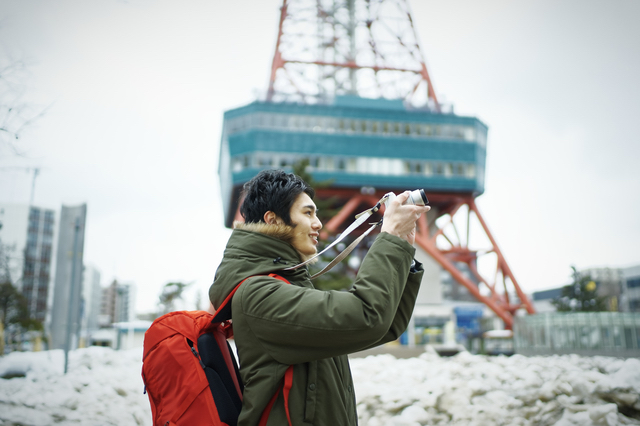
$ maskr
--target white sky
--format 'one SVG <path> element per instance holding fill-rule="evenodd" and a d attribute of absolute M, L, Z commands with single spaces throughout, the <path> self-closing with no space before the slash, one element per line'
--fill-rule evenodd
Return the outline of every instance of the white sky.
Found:
<path fill-rule="evenodd" d="M 280 0 L 195 1 L 131 0 L 2 0 L 0 7 L 0 46 L 4 54 L 25 60 L 30 68 L 25 83 L 29 99 L 50 109 L 16 142 L 25 155 L 17 158 L 4 146 L 0 147 L 0 202 L 29 203 L 31 174 L 6 167 L 38 167 L 42 170 L 36 182 L 35 205 L 59 210 L 61 205 L 89 204 L 84 259 L 101 270 L 103 285 L 115 278 L 138 285 L 138 311 L 154 309 L 161 286 L 170 281 L 194 282 L 187 296 L 193 302 L 198 291 L 204 300 L 230 231 L 223 228 L 217 172 L 217 161 L 223 111 L 251 102 L 266 87 L 277 31 Z M 557 1 L 459 0 L 449 1 L 413 0 L 413 18 L 439 99 L 454 104 L 456 113 L 477 116 L 489 126 L 486 191 L 477 202 L 519 282 L 527 293 L 567 283 L 571 267 L 624 267 L 640 263 L 640 145 L 634 117 L 640 116 L 640 2 L 636 0 L 573 0 Z"/>

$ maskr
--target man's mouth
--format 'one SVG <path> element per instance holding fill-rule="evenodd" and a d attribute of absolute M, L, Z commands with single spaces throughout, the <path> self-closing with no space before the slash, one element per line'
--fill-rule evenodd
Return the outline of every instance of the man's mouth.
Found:
<path fill-rule="evenodd" d="M 311 234 L 310 236 L 314 243 L 314 244 L 318 244 L 318 238 L 319 234 Z"/>

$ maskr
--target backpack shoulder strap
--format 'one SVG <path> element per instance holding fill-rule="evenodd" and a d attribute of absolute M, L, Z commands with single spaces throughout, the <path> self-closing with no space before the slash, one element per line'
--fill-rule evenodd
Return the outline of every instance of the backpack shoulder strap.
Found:
<path fill-rule="evenodd" d="M 253 276 L 246 278 L 236 285 L 218 308 L 214 314 L 213 323 L 226 321 L 231 318 L 231 301 L 234 294 L 245 281 Z M 290 426 L 291 422 L 289 408 L 289 394 L 293 384 L 293 365 L 290 365 L 286 370 L 282 389 L 284 398 L 286 417 Z M 280 391 L 280 388 L 278 388 L 265 409 L 261 417 L 259 425 L 260 426 L 266 425 L 270 413 Z M 268 276 L 290 284 L 290 283 L 286 278 L 274 273 L 270 273 Z"/>
<path fill-rule="evenodd" d="M 217 323 L 226 321 L 231 319 L 231 301 L 235 293 L 244 282 L 248 279 L 258 275 L 254 275 L 246 278 L 236 285 L 217 309 L 213 316 L 212 323 Z M 291 284 L 288 280 L 281 276 L 274 273 L 267 274 L 267 276 L 277 279 L 286 283 Z"/>
<path fill-rule="evenodd" d="M 293 385 L 293 365 L 290 365 L 287 369 L 285 373 L 283 385 L 282 389 L 286 414 L 289 426 L 292 425 L 289 408 L 289 394 L 291 389 Z M 262 414 L 258 426 L 266 426 L 268 421 L 269 416 L 273 406 L 280 392 L 280 388 L 278 388 L 275 393 L 270 400 Z"/>

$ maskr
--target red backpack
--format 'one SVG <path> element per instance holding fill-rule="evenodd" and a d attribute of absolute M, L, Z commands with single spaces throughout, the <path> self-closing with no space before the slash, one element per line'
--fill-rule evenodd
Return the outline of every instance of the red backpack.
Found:
<path fill-rule="evenodd" d="M 178 311 L 169 313 L 155 320 L 144 335 L 142 377 L 150 402 L 154 426 L 200 425 L 235 426 L 242 406 L 243 387 L 235 357 L 227 340 L 233 336 L 231 321 L 231 299 L 244 280 L 231 291 L 214 315 L 201 311 Z M 286 370 L 283 387 L 286 412 L 290 424 L 288 399 L 293 377 L 293 365 Z M 265 409 L 259 424 L 266 425 L 270 411 L 279 394 L 279 388 Z M 268 275 L 288 283 L 286 279 L 274 274 Z"/>

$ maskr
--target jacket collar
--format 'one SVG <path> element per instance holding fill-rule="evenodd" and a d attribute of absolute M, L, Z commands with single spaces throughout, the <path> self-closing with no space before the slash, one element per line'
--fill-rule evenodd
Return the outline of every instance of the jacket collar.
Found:
<path fill-rule="evenodd" d="M 260 233 L 277 239 L 287 243 L 293 247 L 292 243 L 294 235 L 294 227 L 284 224 L 268 224 L 263 222 L 253 223 L 246 223 L 237 221 L 233 223 L 233 228 L 247 231 Z M 303 260 L 304 262 L 315 255 L 310 256 L 302 254 L 296 250 L 302 262 Z"/>
<path fill-rule="evenodd" d="M 246 223 L 237 221 L 233 223 L 233 229 L 240 229 L 252 232 L 257 232 L 281 240 L 290 244 L 293 240 L 294 234 L 294 227 L 283 224 L 268 224 L 263 222 L 255 223 Z"/>

